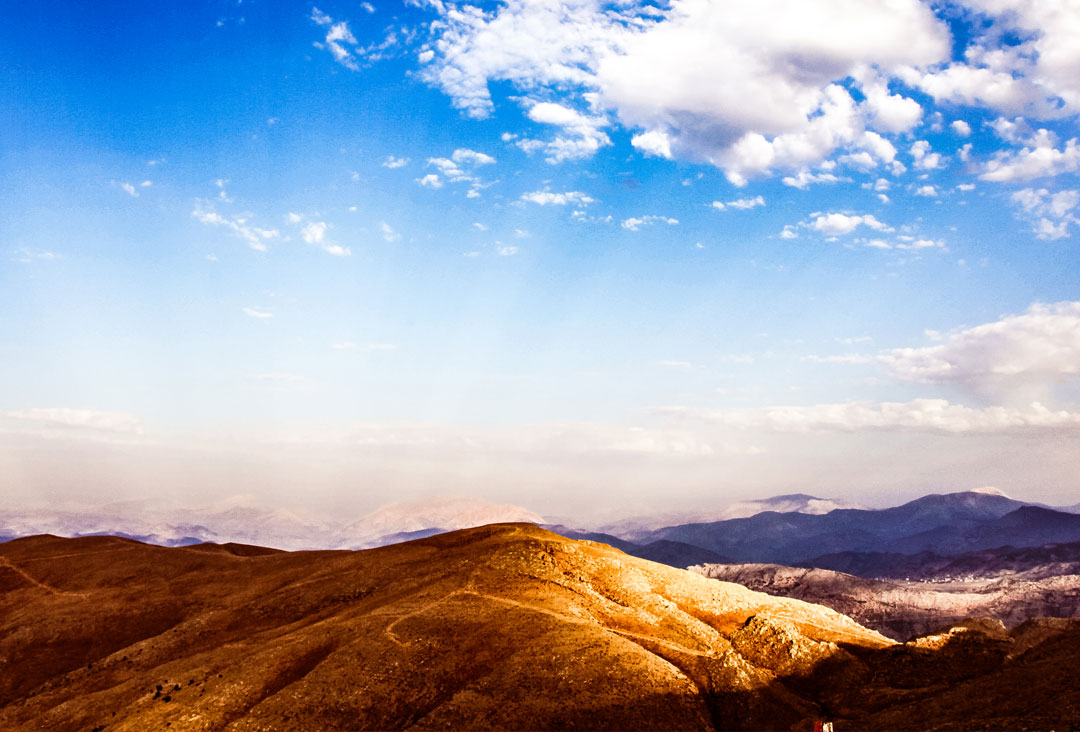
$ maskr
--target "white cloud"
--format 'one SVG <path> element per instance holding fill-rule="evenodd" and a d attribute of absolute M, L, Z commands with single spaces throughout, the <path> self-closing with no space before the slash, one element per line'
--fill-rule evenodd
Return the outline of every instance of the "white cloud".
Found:
<path fill-rule="evenodd" d="M 470 189 L 467 193 L 467 198 L 476 198 L 480 196 L 480 190 L 488 187 L 494 183 L 486 183 L 472 170 L 477 167 L 494 164 L 496 160 L 487 154 L 464 148 L 458 148 L 448 157 L 428 158 L 428 165 L 433 166 L 438 170 L 439 174 L 428 174 L 421 178 L 415 180 L 423 186 L 434 188 L 442 188 L 445 180 L 452 184 L 465 182 L 470 184 Z"/>
<path fill-rule="evenodd" d="M 434 58 L 420 69 L 422 78 L 449 94 L 455 105 L 473 117 L 486 117 L 494 110 L 488 84 L 504 81 L 528 95 L 517 99 L 531 113 L 538 97 L 560 109 L 542 108 L 543 121 L 577 131 L 565 139 L 563 155 L 584 155 L 607 142 L 599 128 L 606 113 L 612 113 L 625 128 L 636 131 L 631 143 L 648 154 L 702 160 L 722 168 L 736 184 L 776 168 L 800 170 L 821 160 L 838 148 L 861 149 L 868 126 L 887 132 L 908 129 L 921 115 L 917 102 L 889 92 L 884 77 L 865 80 L 866 101 L 857 104 L 838 81 L 865 76 L 868 68 L 921 67 L 948 59 L 949 30 L 918 0 L 868 0 L 861 2 L 810 0 L 795 4 L 778 0 L 714 2 L 679 0 L 661 8 L 633 3 L 609 5 L 589 0 L 566 0 L 541 3 L 513 0 L 486 11 L 470 4 L 439 1 L 426 4 L 441 15 L 435 26 Z M 551 102 L 543 92 L 563 94 L 561 103 Z"/>
<path fill-rule="evenodd" d="M 454 162 L 465 165 L 487 165 L 494 164 L 496 159 L 486 154 L 469 149 L 459 148 L 454 150 L 451 157 Z"/>
<path fill-rule="evenodd" d="M 919 250 L 935 248 L 940 249 L 945 249 L 945 244 L 943 240 L 922 239 L 911 237 L 901 237 L 901 242 L 895 245 L 895 249 L 910 250 Z"/>
<path fill-rule="evenodd" d="M 262 252 L 267 251 L 266 241 L 280 238 L 279 230 L 261 228 L 249 224 L 247 217 L 242 216 L 226 217 L 216 212 L 208 201 L 197 199 L 192 215 L 197 220 L 207 225 L 224 227 L 246 242 L 251 249 Z"/>
<path fill-rule="evenodd" d="M 133 184 L 126 182 L 122 182 L 118 184 L 122 189 L 132 197 L 138 197 L 139 193 Z"/>
<path fill-rule="evenodd" d="M 386 242 L 391 243 L 395 242 L 401 239 L 401 235 L 395 231 L 387 222 L 380 222 L 379 227 L 383 238 Z"/>
<path fill-rule="evenodd" d="M 258 319 L 270 319 L 274 316 L 272 312 L 264 308 L 249 307 L 245 307 L 241 310 L 250 317 Z"/>
<path fill-rule="evenodd" d="M 516 246 L 504 246 L 498 246 L 497 252 L 499 256 L 512 256 L 516 254 L 520 249 Z"/>
<path fill-rule="evenodd" d="M 917 188 L 915 191 L 915 196 L 930 197 L 936 197 L 938 194 L 937 189 L 932 185 L 925 185 Z"/>
<path fill-rule="evenodd" d="M 1004 182 L 1047 177 L 1080 170 L 1080 149 L 1075 138 L 1070 139 L 1061 150 L 1057 148 L 1055 136 L 1047 130 L 1041 128 L 1030 141 L 1029 145 L 1018 151 L 1001 151 L 988 161 L 980 178 L 987 181 Z"/>
<path fill-rule="evenodd" d="M 535 122 L 561 127 L 567 136 L 559 136 L 542 144 L 547 156 L 546 161 L 554 164 L 565 161 L 590 157 L 600 148 L 611 144 L 608 135 L 601 130 L 609 123 L 603 116 L 588 116 L 563 105 L 551 102 L 537 102 L 528 110 L 527 116 Z"/>
<path fill-rule="evenodd" d="M 852 233 L 858 226 L 863 226 L 880 231 L 891 231 L 892 229 L 878 220 L 872 215 L 849 215 L 841 213 L 827 213 L 817 215 L 808 225 L 813 229 L 825 234 L 834 236 Z"/>
<path fill-rule="evenodd" d="M 913 158 L 915 168 L 923 170 L 930 170 L 938 168 L 941 164 L 942 160 L 942 156 L 938 153 L 932 152 L 929 142 L 925 140 L 919 140 L 912 145 L 909 151 Z"/>
<path fill-rule="evenodd" d="M 1074 0 L 1058 2 L 1030 2 L 1026 0 L 966 0 L 965 5 L 984 16 L 979 19 L 982 32 L 966 49 L 964 61 L 954 63 L 919 80 L 919 86 L 936 98 L 971 105 L 987 105 L 1003 111 L 1047 117 L 1080 112 L 1080 82 L 1076 70 L 1080 64 L 1080 49 L 1074 41 L 1080 34 L 1080 13 Z M 998 39 L 1010 35 L 1020 41 L 1006 45 Z"/>
<path fill-rule="evenodd" d="M 409 162 L 409 158 L 398 158 L 393 155 L 389 155 L 381 165 L 384 167 L 391 169 L 397 169 L 406 166 Z"/>
<path fill-rule="evenodd" d="M 765 206 L 765 201 L 763 196 L 759 195 L 753 198 L 742 198 L 726 202 L 716 201 L 712 202 L 711 206 L 722 211 L 731 208 L 742 210 L 748 210 L 760 206 Z"/>
<path fill-rule="evenodd" d="M 1062 190 L 1051 194 L 1047 189 L 1038 189 L 1026 188 L 1012 194 L 1010 201 L 1021 210 L 1023 217 L 1031 221 L 1037 238 L 1048 240 L 1054 240 L 1068 237 L 1070 224 L 1080 224 L 1080 219 L 1073 212 L 1080 203 L 1080 190 Z"/>
<path fill-rule="evenodd" d="M 317 8 L 313 8 L 310 19 L 318 25 L 325 27 L 327 31 L 323 42 L 315 42 L 314 47 L 327 49 L 336 61 L 343 66 L 353 71 L 359 71 L 361 61 L 370 62 L 385 59 L 387 50 L 397 45 L 398 41 L 394 30 L 390 29 L 383 41 L 365 46 L 361 46 L 345 21 L 335 23 L 331 17 Z M 366 3 L 362 3 L 361 8 L 365 9 Z"/>
<path fill-rule="evenodd" d="M 129 413 L 87 409 L 59 408 L 33 408 L 21 410 L 0 411 L 0 419 L 13 420 L 26 426 L 33 426 L 43 428 L 74 429 L 141 435 L 144 429 L 142 421 L 139 417 Z"/>
<path fill-rule="evenodd" d="M 20 248 L 12 251 L 11 261 L 21 263 L 27 264 L 39 261 L 50 261 L 62 258 L 60 254 L 51 251 L 26 248 Z"/>
<path fill-rule="evenodd" d="M 961 137 L 968 137 L 971 133 L 971 127 L 966 121 L 958 119 L 952 122 L 950 126 L 957 135 Z"/>
<path fill-rule="evenodd" d="M 297 224 L 303 221 L 305 222 L 300 231 L 301 238 L 308 244 L 319 248 L 329 254 L 336 256 L 349 256 L 352 252 L 349 248 L 338 245 L 327 238 L 327 232 L 329 228 L 329 224 L 323 221 L 307 220 L 291 212 L 287 217 L 291 223 Z"/>
<path fill-rule="evenodd" d="M 804 406 L 782 406 L 744 409 L 706 410 L 672 407 L 660 411 L 668 415 L 687 417 L 742 430 L 752 429 L 800 433 L 833 431 L 850 432 L 903 429 L 907 430 L 952 433 L 998 433 L 1014 431 L 1080 429 L 1080 412 L 1053 411 L 1038 403 L 1022 408 L 996 407 L 974 408 L 951 403 L 943 399 L 915 399 L 907 402 L 873 402 L 865 401 Z"/>
<path fill-rule="evenodd" d="M 536 191 L 522 194 L 521 200 L 543 205 L 564 205 L 571 203 L 584 206 L 594 202 L 595 200 L 586 194 L 579 191 L 569 191 L 562 193 L 553 193 L 545 190 L 543 191 Z"/>
<path fill-rule="evenodd" d="M 631 145 L 649 155 L 652 155 L 669 159 L 672 157 L 671 148 L 671 141 L 667 134 L 661 131 L 655 130 L 635 135 L 631 139 Z"/>
<path fill-rule="evenodd" d="M 353 52 L 345 46 L 357 46 L 358 42 L 350 30 L 346 22 L 333 23 L 331 17 L 313 7 L 311 19 L 318 24 L 328 27 L 325 39 L 325 47 L 329 50 L 336 61 L 350 70 L 358 70 L 359 66 Z"/>
<path fill-rule="evenodd" d="M 782 178 L 783 184 L 802 190 L 808 189 L 810 185 L 817 183 L 836 183 L 842 179 L 830 173 L 812 173 L 805 169 L 799 171 L 793 176 L 787 176 Z"/>
<path fill-rule="evenodd" d="M 641 226 L 651 225 L 657 223 L 665 223 L 669 225 L 676 225 L 680 222 L 676 219 L 662 216 L 648 215 L 640 217 L 633 217 L 623 220 L 621 224 L 622 228 L 632 231 L 638 231 Z"/>
<path fill-rule="evenodd" d="M 1036 397 L 1046 402 L 1046 392 L 1053 384 L 1080 376 L 1080 302 L 1032 305 L 1025 314 L 1006 316 L 1000 320 L 960 331 L 946 337 L 937 344 L 929 347 L 895 349 L 880 356 L 880 361 L 895 377 L 906 381 L 951 384 L 983 394 L 1020 394 L 1023 398 Z"/>
<path fill-rule="evenodd" d="M 915 100 L 896 94 L 890 94 L 885 80 L 880 79 L 875 82 L 862 85 L 873 123 L 876 128 L 889 133 L 901 133 L 909 131 L 918 124 L 922 117 L 922 108 Z"/>

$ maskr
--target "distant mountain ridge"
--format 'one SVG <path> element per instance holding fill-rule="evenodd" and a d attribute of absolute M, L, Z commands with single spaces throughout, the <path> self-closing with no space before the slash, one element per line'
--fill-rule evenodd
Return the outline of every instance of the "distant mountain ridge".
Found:
<path fill-rule="evenodd" d="M 880 509 L 838 507 L 842 502 L 801 494 L 784 495 L 758 501 L 740 501 L 719 512 L 736 518 L 677 524 L 646 530 L 630 521 L 611 531 L 547 524 L 541 515 L 520 506 L 497 504 L 471 498 L 442 498 L 395 503 L 353 520 L 331 521 L 299 511 L 265 508 L 249 497 L 233 497 L 201 510 L 148 508 L 145 504 L 120 504 L 86 512 L 44 510 L 0 512 L 0 540 L 45 533 L 61 536 L 116 535 L 165 546 L 185 546 L 202 542 L 254 544 L 282 549 L 350 549 L 374 547 L 490 523 L 525 522 L 546 526 L 565 536 L 610 544 L 632 555 L 679 567 L 705 563 L 760 562 L 799 566 L 825 556 L 839 569 L 883 562 L 860 559 L 854 555 L 873 554 L 895 556 L 899 566 L 912 564 L 905 557 L 926 554 L 949 556 L 1004 546 L 1025 547 L 1080 541 L 1080 515 L 1015 500 L 989 488 L 974 491 L 928 495 L 895 507 Z M 742 516 L 753 507 L 771 507 L 749 516 Z"/>
<path fill-rule="evenodd" d="M 351 522 L 334 522 L 299 511 L 266 508 L 250 497 L 236 496 L 201 509 L 168 509 L 148 508 L 140 504 L 121 504 L 92 511 L 61 511 L 42 509 L 19 511 L 0 511 L 0 540 L 43 534 L 66 537 L 114 535 L 163 546 L 187 546 L 204 542 L 222 543 L 233 542 L 285 549 L 353 549 L 370 548 L 454 530 L 495 523 L 515 522 L 544 523 L 541 516 L 527 509 L 507 504 L 496 504 L 474 498 L 440 498 L 389 504 Z"/>
<path fill-rule="evenodd" d="M 1080 541 L 1080 516 L 1032 505 L 1003 496 L 982 492 L 927 495 L 896 507 L 884 509 L 839 509 L 820 515 L 768 512 L 741 519 L 666 527 L 646 535 L 641 541 L 669 540 L 704 548 L 740 562 L 761 562 L 791 565 L 824 555 L 845 552 L 878 552 L 911 554 L 928 551 L 944 554 L 959 553 L 1009 544 L 1016 546 L 1037 546 L 1050 542 Z"/>

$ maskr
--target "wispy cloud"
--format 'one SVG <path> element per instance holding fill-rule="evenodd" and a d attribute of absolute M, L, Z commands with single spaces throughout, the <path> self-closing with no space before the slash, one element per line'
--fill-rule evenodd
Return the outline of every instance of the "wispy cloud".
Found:
<path fill-rule="evenodd" d="M 247 316 L 257 319 L 269 319 L 273 318 L 273 313 L 265 308 L 251 307 L 243 307 L 242 310 Z"/>

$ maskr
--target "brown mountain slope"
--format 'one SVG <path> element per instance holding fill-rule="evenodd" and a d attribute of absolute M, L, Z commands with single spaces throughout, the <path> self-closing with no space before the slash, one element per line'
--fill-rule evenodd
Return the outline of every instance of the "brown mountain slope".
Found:
<path fill-rule="evenodd" d="M 121 539 L 35 537 L 0 545 L 0 730 L 140 730 L 565 729 L 801 729 L 821 714 L 838 719 L 838 727 L 938 727 L 925 711 L 957 684 L 1008 683 L 1020 657 L 1052 666 L 1072 627 L 1033 630 L 1021 655 L 1013 638 L 972 632 L 934 642 L 940 647 L 899 646 L 826 608 L 773 597 L 625 555 L 604 545 L 571 541 L 526 524 L 482 527 L 364 552 L 264 552 L 242 547 L 159 548 Z M 1045 687 L 1059 699 L 1058 728 L 1078 721 L 1067 702 L 1074 686 L 1069 678 Z M 983 704 L 979 714 L 994 728 L 994 707 Z"/>

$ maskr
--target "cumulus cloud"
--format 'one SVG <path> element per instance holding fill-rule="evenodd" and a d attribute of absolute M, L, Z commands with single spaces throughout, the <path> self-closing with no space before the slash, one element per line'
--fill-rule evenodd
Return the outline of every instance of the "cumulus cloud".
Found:
<path fill-rule="evenodd" d="M 813 215 L 809 224 L 810 228 L 830 236 L 835 236 L 849 234 L 860 226 L 865 226 L 871 229 L 881 231 L 889 231 L 893 230 L 870 214 L 862 215 L 850 215 L 833 212 Z"/>
<path fill-rule="evenodd" d="M 923 170 L 930 170 L 938 168 L 941 164 L 942 160 L 942 156 L 938 153 L 932 151 L 929 142 L 925 140 L 919 140 L 912 145 L 909 151 L 913 158 L 915 168 Z"/>
<path fill-rule="evenodd" d="M 917 102 L 889 90 L 887 78 L 866 75 L 866 69 L 922 68 L 948 59 L 949 31 L 927 6 L 915 0 L 808 0 L 804 2 L 676 0 L 662 8 L 637 1 L 610 5 L 591 0 L 566 0 L 542 3 L 513 0 L 487 11 L 471 4 L 439 1 L 426 4 L 441 16 L 434 26 L 433 58 L 421 68 L 421 77 L 450 95 L 455 105 L 474 118 L 492 114 L 491 83 L 504 81 L 526 94 L 517 98 L 534 121 L 558 125 L 567 131 L 564 156 L 584 155 L 608 142 L 601 129 L 608 113 L 633 132 L 632 144 L 647 154 L 701 160 L 719 166 L 736 185 L 776 169 L 799 170 L 820 161 L 839 148 L 857 151 L 869 144 L 863 133 L 872 127 L 889 134 L 910 129 L 922 115 Z M 838 81 L 863 77 L 863 100 L 858 103 Z M 564 94 L 560 104 L 543 97 L 539 89 Z"/>
<path fill-rule="evenodd" d="M 1068 237 L 1070 224 L 1080 224 L 1080 220 L 1074 212 L 1080 202 L 1080 190 L 1063 190 L 1052 193 L 1046 189 L 1025 188 L 1012 194 L 1011 201 L 1020 210 L 1022 217 L 1031 221 L 1036 238 L 1052 240 Z"/>
<path fill-rule="evenodd" d="M 622 228 L 632 231 L 638 231 L 640 227 L 660 223 L 665 223 L 669 225 L 676 225 L 679 223 L 677 219 L 661 216 L 647 215 L 640 217 L 633 217 L 623 220 L 621 224 Z"/>
<path fill-rule="evenodd" d="M 802 190 L 807 190 L 812 184 L 823 183 L 835 183 L 840 181 L 841 179 L 831 173 L 824 172 L 820 173 L 813 173 L 807 170 L 801 170 L 792 176 L 786 176 L 782 178 L 782 184 Z"/>
<path fill-rule="evenodd" d="M 287 222 L 294 225 L 302 225 L 299 232 L 301 239 L 306 243 L 316 247 L 334 256 L 347 256 L 351 255 L 351 250 L 332 241 L 327 235 L 330 225 L 324 221 L 313 220 L 293 212 L 289 212 L 285 217 Z"/>
<path fill-rule="evenodd" d="M 1074 42 L 1080 33 L 1080 11 L 1075 0 L 1059 2 L 1029 2 L 1025 0 L 965 0 L 964 4 L 980 15 L 975 37 L 964 52 L 964 59 L 911 80 L 937 99 L 971 105 L 989 106 L 1010 113 L 1025 113 L 1038 117 L 1054 117 L 1080 111 L 1080 79 L 1076 72 L 1080 62 L 1080 47 Z M 998 39 L 1010 35 L 1020 41 L 1003 45 Z"/>
<path fill-rule="evenodd" d="M 994 158 L 988 161 L 980 178 L 989 181 L 1004 182 L 1049 177 L 1080 170 L 1080 149 L 1075 138 L 1070 139 L 1060 150 L 1056 146 L 1056 137 L 1046 129 L 1040 129 L 1024 148 L 1017 151 L 1001 151 L 995 154 Z"/>
<path fill-rule="evenodd" d="M 586 194 L 579 191 L 569 191 L 561 193 L 556 193 L 545 190 L 543 191 L 536 191 L 522 194 L 521 200 L 535 203 L 542 206 L 551 205 L 566 205 L 571 203 L 584 206 L 594 202 L 596 200 Z"/>
<path fill-rule="evenodd" d="M 1048 393 L 1054 384 L 1080 376 L 1080 302 L 1062 302 L 1054 304 L 1034 304 L 1023 315 L 1013 315 L 946 336 L 938 344 L 920 348 L 899 348 L 883 354 L 878 358 L 894 377 L 906 381 L 954 385 L 984 396 L 1003 396 L 1028 400 L 1049 401 Z"/>
<path fill-rule="evenodd" d="M 725 202 L 717 201 L 712 202 L 711 206 L 721 211 L 731 208 L 741 210 L 746 210 L 761 206 L 765 206 L 765 201 L 763 196 L 759 195 L 753 198 L 743 198 Z"/>
<path fill-rule="evenodd" d="M 403 167 L 408 164 L 409 160 L 408 158 L 398 158 L 393 155 L 389 155 L 381 165 L 384 167 L 391 169 L 395 169 Z"/>
<path fill-rule="evenodd" d="M 420 185 L 436 189 L 443 187 L 444 182 L 454 183 L 468 183 L 470 187 L 466 197 L 475 198 L 480 196 L 479 191 L 493 184 L 484 182 L 476 172 L 476 168 L 496 163 L 496 159 L 484 153 L 464 148 L 458 148 L 448 157 L 428 158 L 427 165 L 435 168 L 440 172 L 428 174 L 416 180 Z"/>
<path fill-rule="evenodd" d="M 558 126 L 566 133 L 540 145 L 547 154 L 546 161 L 555 164 L 565 161 L 590 157 L 601 147 L 611 144 L 609 136 L 601 129 L 609 124 L 605 117 L 597 115 L 589 116 L 563 105 L 551 102 L 537 102 L 528 111 L 527 116 L 535 122 Z"/>

